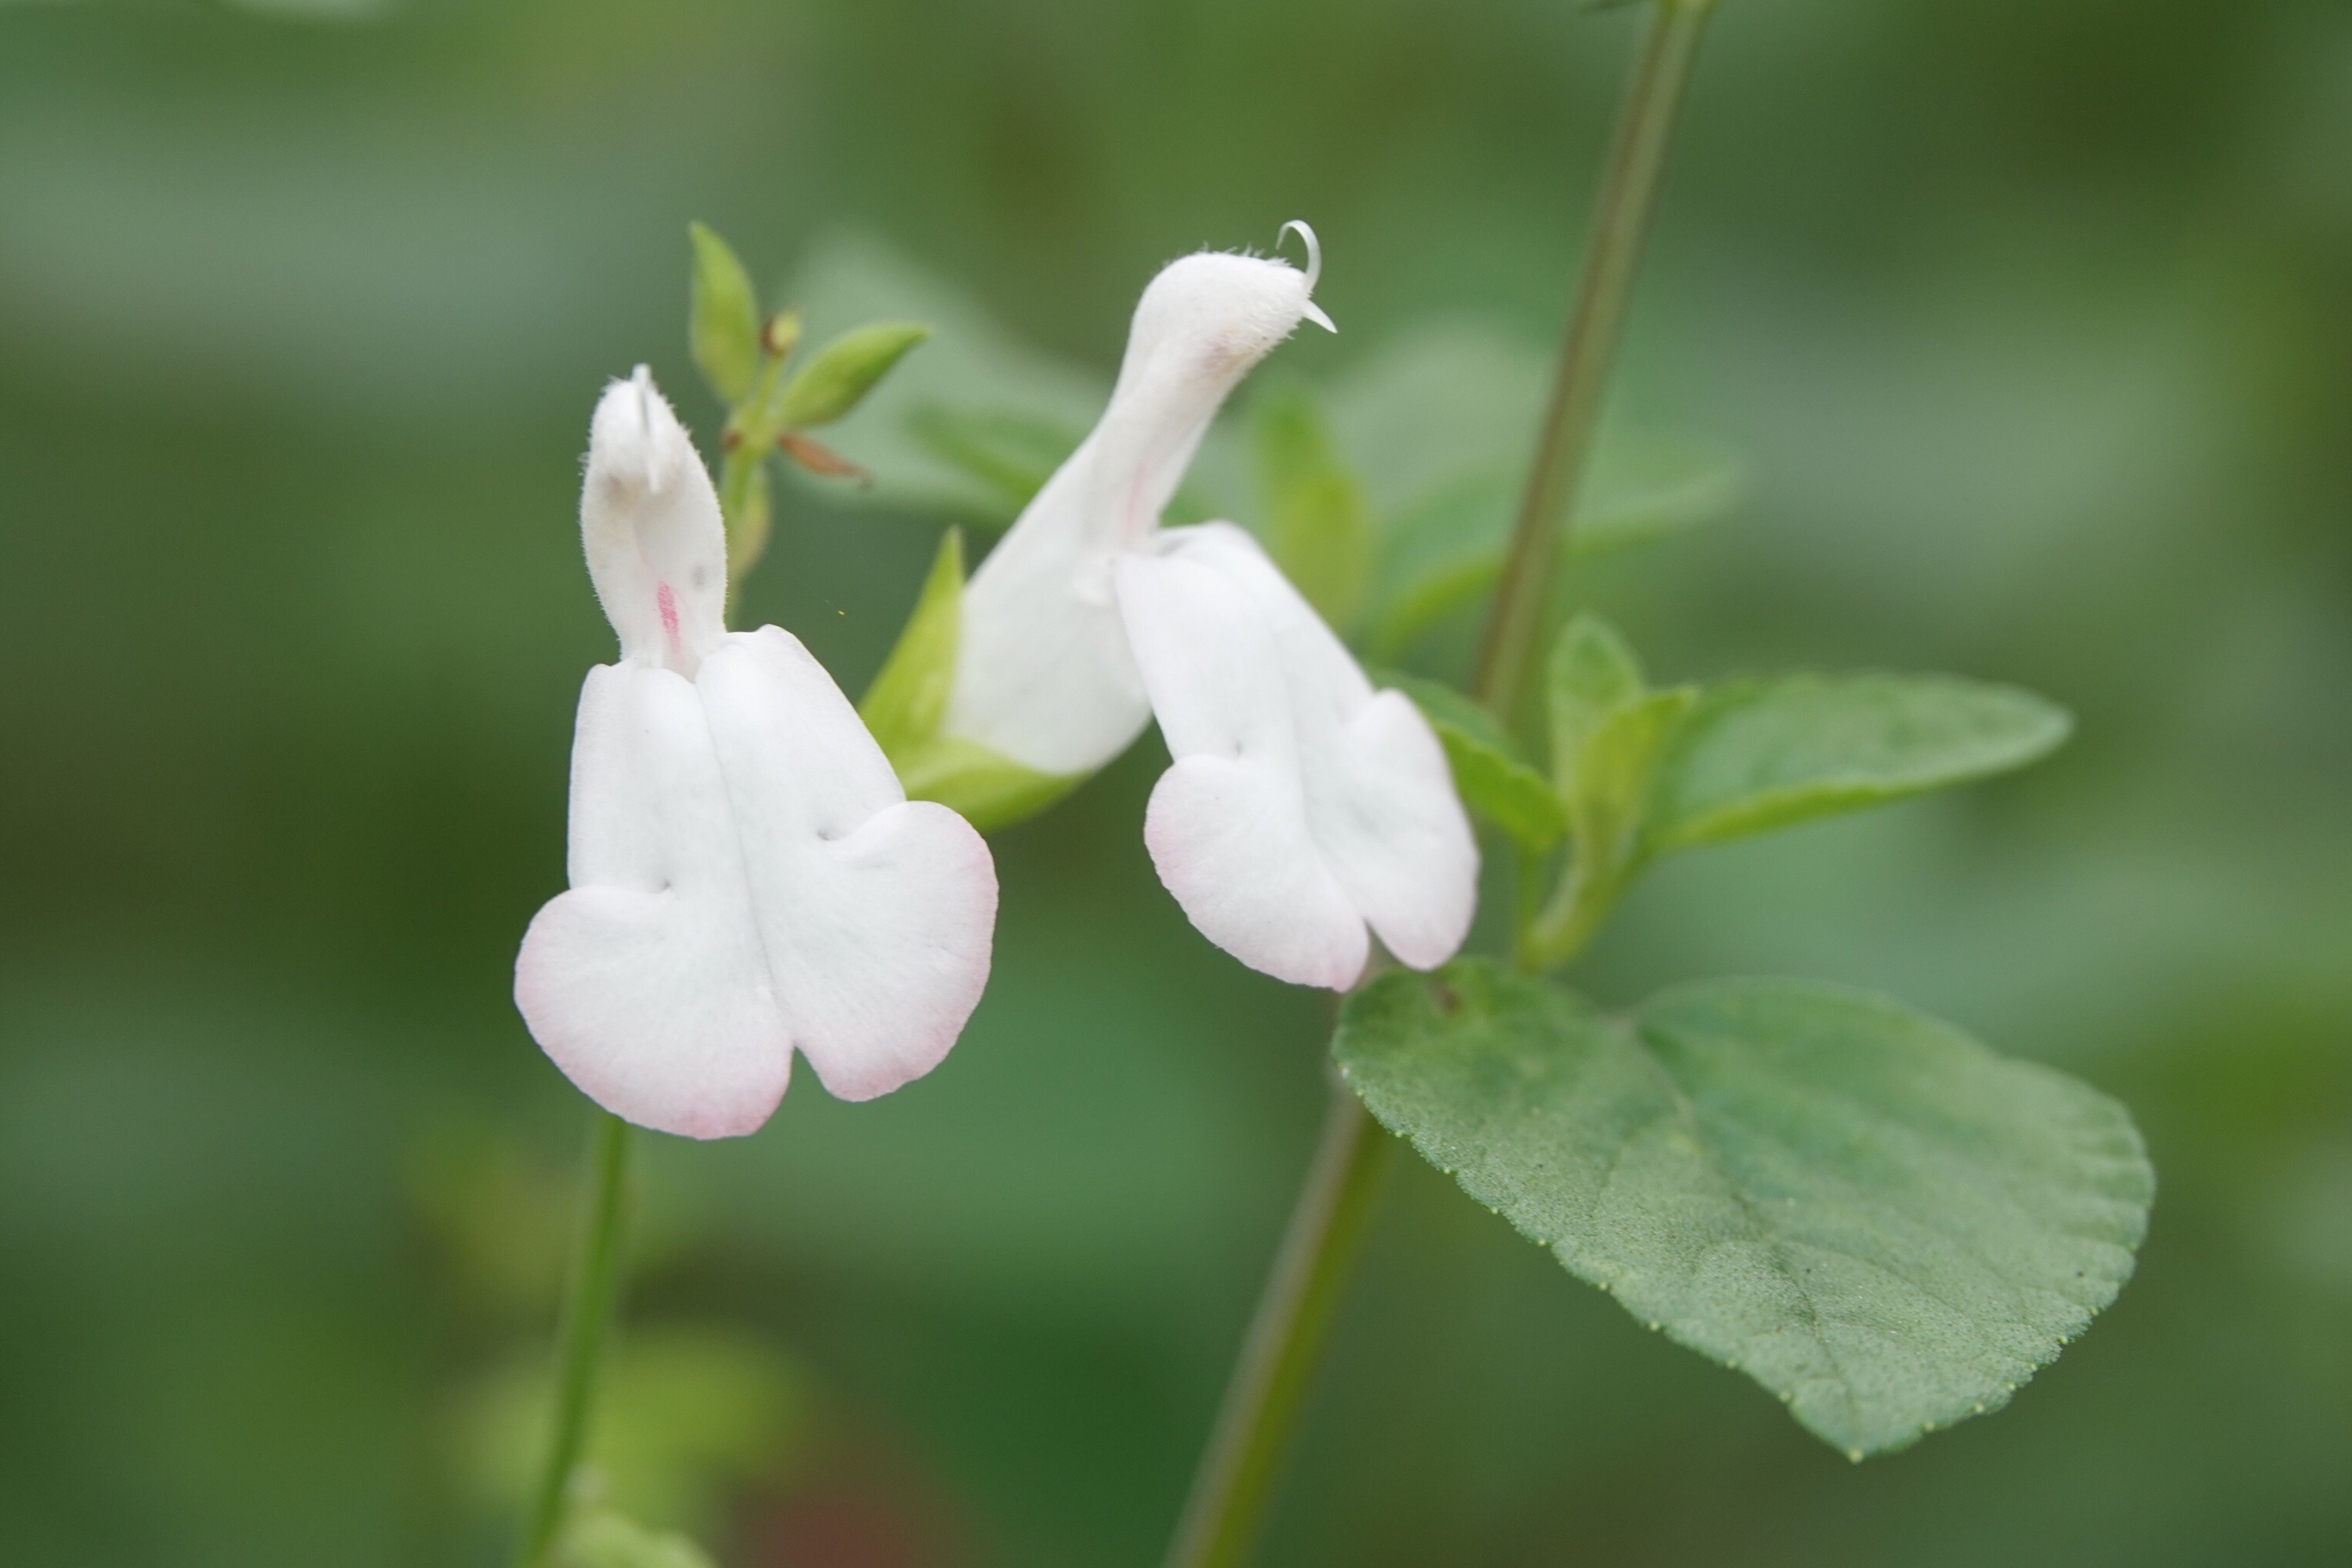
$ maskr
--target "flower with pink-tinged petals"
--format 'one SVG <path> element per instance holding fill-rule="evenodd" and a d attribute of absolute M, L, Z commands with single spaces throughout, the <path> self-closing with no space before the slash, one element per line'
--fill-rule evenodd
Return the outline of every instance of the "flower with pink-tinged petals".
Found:
<path fill-rule="evenodd" d="M 890 1092 L 938 1065 L 956 1040 L 987 981 L 998 889 L 982 838 L 947 807 L 907 800 L 890 767 L 837 685 L 795 637 L 773 625 L 741 633 L 725 630 L 726 544 L 718 496 L 687 434 L 643 370 L 608 387 L 594 413 L 581 508 L 591 579 L 621 643 L 618 662 L 591 669 L 581 695 L 572 767 L 569 886 L 531 921 L 516 964 L 515 999 L 534 1038 L 572 1081 L 605 1110 L 645 1126 L 706 1139 L 751 1133 L 775 1110 L 797 1049 L 835 1096 L 857 1101 Z"/>
<path fill-rule="evenodd" d="M 1152 793 L 1145 841 L 1162 880 L 1202 935 L 1249 966 L 1288 981 L 1345 989 L 1365 971 L 1374 934 L 1402 963 L 1430 968 L 1458 950 L 1474 913 L 1479 854 L 1440 745 L 1423 716 L 1402 693 L 1375 690 L 1355 660 L 1249 535 L 1227 522 L 1163 530 L 1160 519 L 1223 399 L 1303 319 L 1331 326 L 1311 299 L 1320 253 L 1302 224 L 1310 260 L 1304 273 L 1278 259 L 1206 252 L 1168 265 L 1143 292 L 1111 402 L 1096 428 L 1038 494 L 966 587 L 944 732 L 1044 775 L 1084 775 L 1122 751 L 1154 713 L 1175 760 Z"/>

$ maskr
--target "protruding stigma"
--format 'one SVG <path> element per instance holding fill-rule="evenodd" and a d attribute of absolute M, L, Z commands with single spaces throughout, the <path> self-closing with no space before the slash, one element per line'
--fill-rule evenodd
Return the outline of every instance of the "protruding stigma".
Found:
<path fill-rule="evenodd" d="M 1295 230 L 1300 236 L 1307 250 L 1306 286 L 1310 297 L 1319 278 L 1321 264 L 1319 241 L 1311 226 L 1302 220 L 1293 220 L 1284 225 L 1277 237 L 1277 246 Z M 1338 329 L 1327 313 L 1310 298 L 1303 309 L 1304 317 L 1335 335 Z"/>
<path fill-rule="evenodd" d="M 1291 220 L 1284 225 L 1277 236 L 1277 246 L 1294 231 L 1300 235 L 1307 250 L 1307 263 L 1305 270 L 1307 289 L 1311 293 L 1319 278 L 1321 261 L 1319 242 L 1312 227 L 1303 220 Z"/>

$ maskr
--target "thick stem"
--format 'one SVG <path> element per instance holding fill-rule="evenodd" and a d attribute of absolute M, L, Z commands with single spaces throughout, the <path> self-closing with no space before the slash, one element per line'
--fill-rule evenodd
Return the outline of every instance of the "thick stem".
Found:
<path fill-rule="evenodd" d="M 583 1207 L 580 1241 L 559 1329 L 557 1396 L 547 1458 L 533 1500 L 519 1563 L 520 1568 L 542 1568 L 563 1525 L 573 1479 L 588 1434 L 605 1336 L 617 1291 L 630 1134 L 628 1123 L 600 1110 L 594 1113 L 595 1134 Z"/>
<path fill-rule="evenodd" d="M 1549 609 L 1549 591 L 1570 510 L 1587 465 L 1662 173 L 1696 51 L 1715 0 L 1655 0 L 1617 125 L 1598 202 L 1592 234 L 1564 337 L 1558 371 L 1481 651 L 1473 690 L 1488 707 L 1509 722 L 1534 671 Z"/>
<path fill-rule="evenodd" d="M 1395 1140 L 1373 1124 L 1355 1094 L 1335 1075 L 1319 1144 L 1251 1325 L 1168 1556 L 1165 1568 L 1235 1568 L 1245 1560 L 1276 1479 L 1346 1276 L 1365 1227 L 1375 1186 Z"/>

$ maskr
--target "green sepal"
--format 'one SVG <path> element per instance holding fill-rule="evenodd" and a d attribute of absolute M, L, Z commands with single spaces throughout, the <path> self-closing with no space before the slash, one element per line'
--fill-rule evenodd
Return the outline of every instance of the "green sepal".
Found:
<path fill-rule="evenodd" d="M 764 553 L 772 528 L 772 497 L 763 452 L 740 447 L 729 453 L 722 465 L 720 486 L 721 510 L 727 542 L 729 593 L 730 603 L 740 583 Z"/>
<path fill-rule="evenodd" d="M 1388 671 L 1367 671 L 1377 685 L 1395 688 L 1410 697 L 1428 720 L 1444 749 L 1458 793 L 1465 805 L 1503 830 L 1529 852 L 1543 853 L 1558 844 L 1568 819 L 1550 782 L 1527 760 L 1525 754 L 1507 730 L 1483 705 L 1439 682 Z"/>
<path fill-rule="evenodd" d="M 1338 1066 L 1375 1117 L 1578 1276 L 1610 1292 L 1642 1322 L 1749 1376 L 1780 1396 L 1799 1422 L 1853 1458 L 1903 1448 L 1928 1431 L 1998 1407 L 2111 1301 L 2131 1272 L 2155 1185 L 2140 1138 L 2123 1106 L 2055 1071 L 2001 1057 L 1953 1027 L 1870 994 L 1802 981 L 1726 980 L 1675 988 L 1617 1018 L 1563 988 L 1474 958 L 1424 975 L 1392 969 L 1346 1000 L 1333 1047 Z"/>
<path fill-rule="evenodd" d="M 900 753 L 910 751 L 938 732 L 951 688 L 960 639 L 961 596 L 966 576 L 961 528 L 950 528 L 944 534 L 919 594 L 917 603 L 892 650 L 860 704 L 860 716 L 894 763 Z"/>
<path fill-rule="evenodd" d="M 650 1531 L 619 1513 L 607 1510 L 586 1514 L 566 1532 L 555 1553 L 555 1568 L 712 1568 L 712 1560 L 683 1534 Z"/>
<path fill-rule="evenodd" d="M 1802 674 L 1737 681 L 1711 688 L 1684 723 L 1662 768 L 1647 825 L 1646 852 L 1662 853 L 1785 827 L 1821 816 L 1859 810 L 2011 770 L 2046 756 L 2068 737 L 2074 722 L 2066 710 L 2028 691 L 1948 676 L 1864 674 L 1834 676 Z"/>
<path fill-rule="evenodd" d="M 761 328 L 755 289 L 739 257 L 721 237 L 699 222 L 688 225 L 693 256 L 689 333 L 692 356 L 700 373 L 720 401 L 732 406 L 750 391 L 761 356 Z"/>
<path fill-rule="evenodd" d="M 976 742 L 957 737 L 935 735 L 889 758 L 909 798 L 935 801 L 954 810 L 984 834 L 1019 823 L 1054 805 L 1091 775 L 1054 775 L 1038 772 Z"/>
<path fill-rule="evenodd" d="M 910 616 L 859 707 L 861 717 L 888 758 L 909 799 L 929 800 L 952 808 L 982 832 L 1014 824 L 1053 805 L 1088 776 L 1043 774 L 973 741 L 940 733 L 952 687 L 960 639 L 964 559 L 961 529 L 945 532 Z"/>
<path fill-rule="evenodd" d="M 931 335 L 930 327 L 908 321 L 873 322 L 841 334 L 814 353 L 782 389 L 775 418 L 780 429 L 792 430 L 824 425 L 848 415 L 903 356 Z"/>
<path fill-rule="evenodd" d="M 1345 635 L 1360 616 L 1371 583 L 1375 544 L 1368 500 L 1360 484 L 1340 458 L 1320 406 L 1302 385 L 1279 386 L 1254 402 L 1251 426 L 1267 550 L 1288 580 L 1334 630 Z"/>

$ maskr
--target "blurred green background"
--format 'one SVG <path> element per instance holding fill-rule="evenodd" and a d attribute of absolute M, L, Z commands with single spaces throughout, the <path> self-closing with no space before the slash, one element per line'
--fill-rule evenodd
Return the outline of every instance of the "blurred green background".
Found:
<path fill-rule="evenodd" d="M 1286 346 L 1276 365 L 1320 377 L 1433 317 L 1472 318 L 1540 349 L 1557 326 L 1634 18 L 1553 0 L 1201 0 L 1166 5 L 277 0 L 268 5 L 0 5 L 0 621 L 16 649 L 0 719 L 0 1560 L 46 1565 L 491 1563 L 500 1556 L 562 1259 L 583 1108 L 520 1030 L 507 992 L 522 924 L 561 883 L 565 752 L 580 675 L 611 648 L 580 564 L 573 512 L 586 414 L 602 378 L 646 359 L 708 434 L 683 350 L 687 220 L 712 222 L 772 281 L 841 224 L 883 237 L 1042 349 L 1107 374 L 1139 287 L 1169 256 L 1317 224 L 1338 336 Z M 1776 665 L 1937 667 L 2034 685 L 2078 711 L 2076 743 L 2020 779 L 1672 863 L 1638 894 L 1583 973 L 1604 998 L 1713 971 L 1795 972 L 1881 987 L 2124 1097 L 2147 1130 L 2163 1184 L 2138 1279 L 2008 1410 L 1857 1469 L 1793 1427 L 1768 1394 L 1653 1336 L 1415 1162 L 1400 1162 L 1271 1531 L 1266 1562 L 1305 1564 L 2343 1563 L 2352 1536 L 2352 13 L 2336 0 L 1727 0 L 1701 68 L 1620 384 L 1623 408 L 1735 444 L 1752 478 L 1732 518 L 1580 578 L 1669 679 Z M 946 1067 L 882 1103 L 838 1107 L 807 1076 L 758 1137 L 716 1147 L 647 1138 L 639 1255 L 604 1457 L 616 1495 L 752 1568 L 1153 1563 L 1315 1130 L 1322 1001 L 1246 973 L 1197 939 L 1155 883 L 1139 837 L 1156 737 L 1055 813 L 998 841 L 1004 904 L 993 987 Z M 860 689 L 912 599 L 937 524 L 787 494 L 776 549 L 744 595 Z"/>

